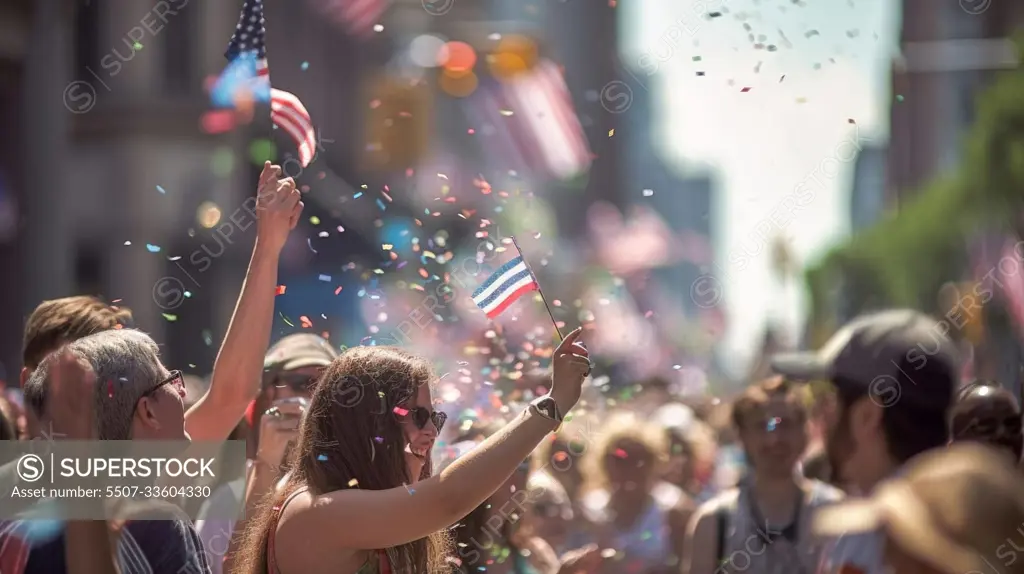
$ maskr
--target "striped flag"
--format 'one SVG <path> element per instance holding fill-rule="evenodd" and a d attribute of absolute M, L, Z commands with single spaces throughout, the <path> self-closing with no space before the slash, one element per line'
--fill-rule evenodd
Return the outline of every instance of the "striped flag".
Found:
<path fill-rule="evenodd" d="M 387 0 L 311 0 L 316 9 L 330 19 L 343 26 L 353 35 L 364 39 L 372 35 L 374 26 L 379 23 L 389 5 Z"/>
<path fill-rule="evenodd" d="M 539 285 L 521 255 L 502 266 L 489 277 L 472 295 L 473 302 L 483 310 L 488 318 L 492 319 L 499 315 L 521 296 L 530 291 L 539 289 Z"/>
<path fill-rule="evenodd" d="M 255 65 L 254 91 L 259 99 L 270 101 L 272 122 L 292 139 L 298 149 L 300 164 L 306 168 L 316 154 L 316 135 L 310 115 L 298 97 L 286 91 L 271 87 L 266 55 L 266 31 L 263 10 L 263 0 L 245 0 L 238 23 L 229 43 L 225 56 L 233 65 L 237 62 L 252 60 Z M 260 99 L 259 94 L 267 94 Z"/>
<path fill-rule="evenodd" d="M 570 178 L 586 170 L 591 162 L 591 152 L 581 125 L 573 107 L 571 95 L 558 66 L 549 60 L 543 59 L 531 70 L 503 82 L 495 82 L 482 86 L 469 101 L 469 115 L 475 121 L 494 127 L 493 133 L 486 133 L 490 156 L 507 161 L 518 162 L 530 169 L 561 179 Z"/>

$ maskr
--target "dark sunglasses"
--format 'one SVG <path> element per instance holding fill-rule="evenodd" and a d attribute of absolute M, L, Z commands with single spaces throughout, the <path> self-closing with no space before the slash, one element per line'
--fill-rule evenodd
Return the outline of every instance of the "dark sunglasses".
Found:
<path fill-rule="evenodd" d="M 141 397 L 146 397 L 150 396 L 160 388 L 169 384 L 173 386 L 175 391 L 183 398 L 185 397 L 186 389 L 182 372 L 178 370 L 173 370 L 167 378 L 163 379 L 148 390 Z"/>
<path fill-rule="evenodd" d="M 426 425 L 428 421 L 432 421 L 437 431 L 441 431 L 447 419 L 447 414 L 443 412 L 433 410 L 422 407 L 415 407 L 401 410 L 405 413 L 399 412 L 400 417 L 410 417 L 418 429 L 422 430 Z"/>
<path fill-rule="evenodd" d="M 296 392 L 300 393 L 310 391 L 318 379 L 319 375 L 314 375 L 299 373 L 284 372 L 275 376 L 272 385 L 280 387 L 285 386 Z"/>

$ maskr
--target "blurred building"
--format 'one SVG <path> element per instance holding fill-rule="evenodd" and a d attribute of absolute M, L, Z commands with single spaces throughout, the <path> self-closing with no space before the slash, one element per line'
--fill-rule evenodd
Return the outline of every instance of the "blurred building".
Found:
<path fill-rule="evenodd" d="M 625 146 L 623 152 L 625 178 L 622 193 L 624 203 L 653 209 L 665 222 L 683 246 L 682 261 L 655 273 L 656 279 L 663 290 L 674 295 L 674 302 L 694 317 L 700 310 L 690 295 L 690 287 L 705 271 L 702 267 L 710 264 L 714 259 L 711 243 L 711 209 L 714 202 L 712 180 L 708 177 L 682 176 L 680 167 L 669 164 L 664 157 L 664 150 L 657 140 L 658 120 L 654 113 L 653 96 L 659 80 L 655 75 L 648 84 L 653 89 L 638 89 L 633 91 L 632 105 L 621 117 L 624 133 L 622 137 Z"/>
<path fill-rule="evenodd" d="M 886 163 L 887 149 L 873 146 L 865 146 L 859 153 L 854 166 L 854 172 L 850 200 L 851 233 L 855 233 L 877 222 L 887 207 L 886 203 L 887 199 Z"/>
<path fill-rule="evenodd" d="M 903 0 L 902 5 L 901 55 L 894 61 L 892 71 L 891 137 L 888 154 L 887 192 L 892 204 L 914 192 L 937 175 L 955 168 L 961 157 L 963 135 L 973 120 L 975 97 L 993 78 L 996 71 L 1016 66 L 1016 54 L 1008 39 L 1024 22 L 1024 4 L 1017 2 L 935 2 L 931 0 Z M 981 13 L 971 13 L 970 7 L 982 9 Z"/>

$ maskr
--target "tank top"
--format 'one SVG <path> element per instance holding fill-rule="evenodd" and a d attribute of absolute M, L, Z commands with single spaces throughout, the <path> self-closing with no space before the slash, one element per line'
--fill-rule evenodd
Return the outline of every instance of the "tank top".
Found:
<path fill-rule="evenodd" d="M 300 487 L 290 494 L 286 498 L 281 504 L 273 508 L 273 516 L 268 540 L 267 565 L 269 574 L 281 574 L 276 564 L 275 543 L 277 523 L 284 508 L 291 500 L 308 489 L 308 487 Z M 391 574 L 390 563 L 384 550 L 377 550 L 354 574 Z"/>
<path fill-rule="evenodd" d="M 788 525 L 768 525 L 760 515 L 753 499 L 749 481 L 743 480 L 738 487 L 729 490 L 712 500 L 716 516 L 726 521 L 720 527 L 723 534 L 721 554 L 722 562 L 717 572 L 755 574 L 811 574 L 816 570 L 823 547 L 812 535 L 810 527 L 814 510 L 820 506 L 832 503 L 842 498 L 841 491 L 818 481 L 811 481 L 811 485 L 803 494 L 799 510 L 795 512 L 793 522 Z"/>

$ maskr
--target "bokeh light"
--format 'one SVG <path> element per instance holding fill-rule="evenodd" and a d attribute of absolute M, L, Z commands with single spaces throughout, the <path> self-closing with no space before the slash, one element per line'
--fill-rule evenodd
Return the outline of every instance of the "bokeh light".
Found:
<path fill-rule="evenodd" d="M 459 42 L 448 42 L 439 53 L 439 63 L 448 71 L 455 73 L 464 73 L 472 70 L 476 63 L 477 59 L 476 53 L 472 46 L 464 42 Z"/>
<path fill-rule="evenodd" d="M 502 38 L 493 52 L 487 56 L 487 62 L 491 72 L 497 79 L 508 80 L 531 69 L 536 65 L 538 57 L 538 47 L 532 39 L 522 35 L 510 35 Z"/>
<path fill-rule="evenodd" d="M 222 215 L 220 208 L 215 203 L 208 201 L 201 203 L 197 210 L 197 220 L 200 225 L 205 228 L 210 229 L 214 227 L 220 222 Z"/>
<path fill-rule="evenodd" d="M 445 70 L 441 75 L 439 79 L 439 87 L 446 93 L 455 97 L 466 97 L 472 94 L 478 88 L 478 79 L 474 73 L 461 73 L 453 74 Z"/>
<path fill-rule="evenodd" d="M 410 43 L 409 50 L 409 56 L 411 61 L 416 65 L 425 68 L 431 68 L 439 65 L 442 52 L 445 47 L 445 41 L 439 37 L 427 34 L 419 36 Z"/>

